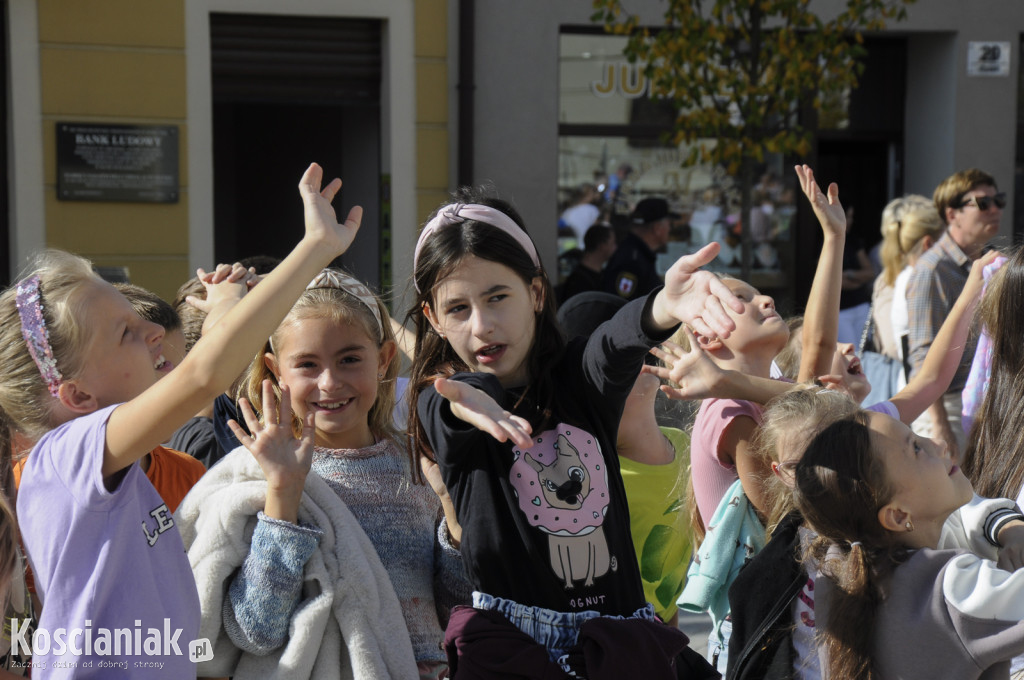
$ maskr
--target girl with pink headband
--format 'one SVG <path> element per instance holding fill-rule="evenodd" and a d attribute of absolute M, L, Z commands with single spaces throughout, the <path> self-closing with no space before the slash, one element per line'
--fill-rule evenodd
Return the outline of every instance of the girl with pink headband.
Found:
<path fill-rule="evenodd" d="M 321 188 L 322 171 L 315 163 L 305 172 L 299 187 L 305 206 L 305 235 L 288 257 L 199 343 L 173 372 L 163 376 L 163 328 L 140 318 L 126 298 L 93 272 L 87 260 L 55 250 L 40 254 L 30 272 L 0 296 L 0 422 L 37 441 L 24 469 L 17 504 L 24 543 L 44 607 L 37 625 L 35 641 L 46 631 L 52 644 L 35 649 L 34 660 L 49 678 L 106 677 L 114 667 L 119 678 L 153 678 L 152 663 L 159 661 L 161 677 L 196 678 L 188 644 L 199 637 L 200 609 L 195 582 L 175 519 L 137 462 L 233 382 L 315 274 L 350 246 L 361 221 L 361 209 L 355 207 L 340 224 L 330 203 L 341 185 L 338 179 Z M 135 631 L 133 644 L 110 644 L 117 629 Z M 10 443 L 4 438 L 0 456 L 10 457 Z"/>
<path fill-rule="evenodd" d="M 698 268 L 716 257 L 716 244 L 681 259 L 668 270 L 665 287 L 628 304 L 589 338 L 565 342 L 557 326 L 551 286 L 521 219 L 511 205 L 496 199 L 475 200 L 464 194 L 461 201 L 441 207 L 423 229 L 416 250 L 413 278 L 418 297 L 410 314 L 416 325 L 416 349 L 410 388 L 410 424 L 414 455 L 437 461 L 462 527 L 463 563 L 474 590 L 473 607 L 455 611 L 447 632 L 448 655 L 454 676 L 460 665 L 479 670 L 494 660 L 494 644 L 502 646 L 501 658 L 532 659 L 541 665 L 518 669 L 528 676 L 559 668 L 589 677 L 601 676 L 578 652 L 590 643 L 606 647 L 607 658 L 630 666 L 621 670 L 637 677 L 667 671 L 688 642 L 680 632 L 655 620 L 652 606 L 646 603 L 629 528 L 629 513 L 615 449 L 616 431 L 626 398 L 651 347 L 668 338 L 682 321 L 704 333 L 727 335 L 734 327 L 724 309 L 740 304 L 718 278 Z M 628 652 L 639 639 L 654 643 L 640 659 Z M 522 647 L 521 654 L 506 654 L 511 646 Z"/>

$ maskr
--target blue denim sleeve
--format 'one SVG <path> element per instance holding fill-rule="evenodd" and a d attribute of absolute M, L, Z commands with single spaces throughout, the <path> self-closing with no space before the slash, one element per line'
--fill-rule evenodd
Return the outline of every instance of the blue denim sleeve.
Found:
<path fill-rule="evenodd" d="M 224 629 L 235 645 L 246 652 L 261 656 L 269 654 L 285 643 L 291 618 L 299 603 L 305 565 L 318 546 L 322 533 L 319 529 L 270 518 L 260 512 L 248 555 L 231 582 L 223 610 Z"/>

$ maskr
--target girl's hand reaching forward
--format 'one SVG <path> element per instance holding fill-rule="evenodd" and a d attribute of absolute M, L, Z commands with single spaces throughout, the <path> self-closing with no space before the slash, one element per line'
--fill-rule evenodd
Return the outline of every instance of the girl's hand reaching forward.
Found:
<path fill-rule="evenodd" d="M 689 351 L 670 341 L 663 342 L 661 347 L 651 348 L 651 353 L 663 362 L 664 366 L 655 366 L 645 365 L 642 370 L 672 384 L 662 385 L 660 389 L 670 398 L 682 400 L 691 400 L 717 397 L 727 376 L 726 372 L 711 360 L 705 351 L 700 347 L 691 331 L 684 329 L 690 346 Z"/>
<path fill-rule="evenodd" d="M 449 401 L 453 415 L 467 423 L 491 435 L 499 442 L 511 441 L 517 446 L 523 449 L 529 448 L 533 443 L 531 436 L 532 428 L 528 421 L 505 410 L 489 395 L 471 385 L 458 381 L 438 377 L 434 384 L 436 392 Z"/>
<path fill-rule="evenodd" d="M 279 403 L 269 380 L 264 380 L 262 400 L 264 408 L 264 422 L 260 423 L 247 399 L 241 399 L 240 404 L 246 423 L 252 434 L 247 434 L 235 420 L 229 420 L 228 424 L 234 434 L 258 462 L 268 482 L 267 500 L 264 512 L 267 516 L 297 524 L 297 513 L 306 478 L 311 468 L 314 439 L 313 414 L 307 412 L 300 438 L 296 439 L 292 429 L 292 413 L 289 387 L 281 386 L 282 396 Z"/>
<path fill-rule="evenodd" d="M 743 313 L 744 305 L 716 275 L 699 268 L 714 260 L 720 249 L 718 242 L 712 242 L 692 254 L 679 258 L 665 274 L 665 286 L 657 294 L 651 308 L 653 322 L 658 329 L 667 330 L 681 322 L 690 325 L 696 333 L 709 338 L 726 337 L 735 329 L 735 323 L 726 311 L 731 308 L 737 315 Z"/>

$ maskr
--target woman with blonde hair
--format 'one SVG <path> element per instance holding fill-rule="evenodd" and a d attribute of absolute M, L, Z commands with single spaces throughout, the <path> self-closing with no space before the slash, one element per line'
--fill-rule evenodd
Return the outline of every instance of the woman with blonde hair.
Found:
<path fill-rule="evenodd" d="M 890 359 L 902 362 L 904 355 L 902 343 L 908 332 L 908 314 L 906 296 L 907 283 L 911 272 L 918 259 L 941 235 L 945 227 L 931 200 L 921 195 L 912 194 L 891 201 L 883 211 L 881 228 L 883 239 L 881 254 L 883 270 L 875 282 L 872 300 L 872 319 L 875 328 L 874 337 L 877 351 Z M 898 385 L 901 389 L 906 383 L 906 371 L 904 371 Z"/>

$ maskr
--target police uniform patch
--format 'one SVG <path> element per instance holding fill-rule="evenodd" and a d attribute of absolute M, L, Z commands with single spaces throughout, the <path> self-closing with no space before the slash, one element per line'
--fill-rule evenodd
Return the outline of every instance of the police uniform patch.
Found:
<path fill-rule="evenodd" d="M 637 276 L 628 272 L 623 272 L 616 278 L 615 289 L 620 296 L 626 298 L 630 298 L 637 285 Z"/>

